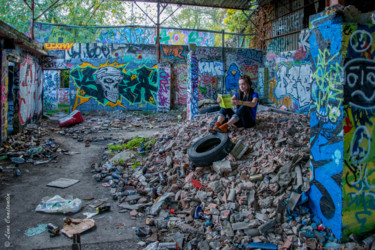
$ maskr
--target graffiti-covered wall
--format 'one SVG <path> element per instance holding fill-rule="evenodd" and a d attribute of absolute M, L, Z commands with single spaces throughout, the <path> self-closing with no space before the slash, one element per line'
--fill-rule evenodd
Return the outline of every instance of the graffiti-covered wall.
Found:
<path fill-rule="evenodd" d="M 313 83 L 313 73 L 309 56 L 309 48 L 310 46 L 308 40 L 310 33 L 307 29 L 300 32 L 299 41 L 299 48 L 297 51 L 293 51 L 277 53 L 269 51 L 267 54 L 265 64 L 269 72 L 267 86 L 269 102 L 274 103 L 280 106 L 282 105 L 294 112 L 299 113 L 308 113 L 310 109 L 311 97 L 311 87 Z"/>
<path fill-rule="evenodd" d="M 342 74 L 344 61 L 342 55 L 342 20 L 336 15 L 318 16 L 309 20 L 312 26 L 310 40 L 310 51 L 313 61 L 312 66 L 314 81 L 311 91 L 312 96 L 311 117 L 310 123 L 311 131 L 311 137 L 310 141 L 311 147 L 311 188 L 309 192 L 310 200 L 310 206 L 317 217 L 326 226 L 330 228 L 337 238 L 342 238 L 342 190 L 341 185 L 343 166 L 343 97 Z"/>
<path fill-rule="evenodd" d="M 42 110 L 42 87 L 43 76 L 41 67 L 38 59 L 28 54 L 24 54 L 24 57 L 21 58 L 19 76 L 19 117 L 21 125 L 25 125 L 27 123 L 31 121 L 38 120 L 41 114 Z"/>
<path fill-rule="evenodd" d="M 156 43 L 156 27 L 145 28 L 129 27 L 99 27 L 90 27 L 65 26 L 43 23 L 35 23 L 35 40 L 41 43 L 105 43 L 128 44 L 143 44 L 147 45 Z M 215 40 L 214 33 L 197 31 L 178 30 L 170 29 L 160 29 L 160 44 L 179 45 L 187 45 L 193 43 L 199 46 L 214 46 Z"/>
<path fill-rule="evenodd" d="M 344 68 L 343 86 L 344 90 L 344 155 L 343 159 L 344 163 L 343 170 L 343 216 L 342 220 L 343 228 L 343 234 L 348 237 L 351 233 L 362 234 L 375 229 L 375 115 L 375 42 L 373 39 L 375 36 L 375 25 L 362 26 L 355 24 L 347 24 L 343 26 L 343 40 L 347 50 Z"/>
<path fill-rule="evenodd" d="M 238 90 L 238 79 L 243 74 L 248 74 L 253 81 L 255 89 L 257 88 L 258 76 L 258 68 L 263 65 L 263 54 L 261 50 L 243 49 L 225 49 L 224 52 L 219 48 L 196 47 L 195 55 L 198 61 L 198 96 L 199 100 L 206 99 L 216 99 L 218 92 L 230 92 Z M 180 104 L 187 105 L 186 99 L 188 86 L 187 58 L 189 50 L 187 46 L 178 46 L 162 45 L 161 50 L 162 60 L 172 64 L 172 73 L 173 99 L 175 104 Z M 225 54 L 223 62 L 223 54 Z"/>
<path fill-rule="evenodd" d="M 45 70 L 43 73 L 43 110 L 57 110 L 59 97 L 58 89 L 60 85 L 60 71 L 56 70 Z"/>

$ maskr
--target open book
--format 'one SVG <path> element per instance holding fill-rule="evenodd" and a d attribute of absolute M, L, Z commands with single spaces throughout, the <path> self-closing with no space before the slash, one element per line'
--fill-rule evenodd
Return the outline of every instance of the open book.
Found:
<path fill-rule="evenodd" d="M 226 108 L 232 108 L 234 107 L 231 102 L 232 98 L 230 95 L 224 95 L 218 94 L 218 98 L 219 96 L 221 100 L 219 104 L 221 106 L 219 107 Z"/>

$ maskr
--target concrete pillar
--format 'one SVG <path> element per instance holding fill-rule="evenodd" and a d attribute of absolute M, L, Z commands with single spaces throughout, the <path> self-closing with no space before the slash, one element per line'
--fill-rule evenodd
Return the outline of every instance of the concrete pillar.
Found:
<path fill-rule="evenodd" d="M 197 115 L 198 115 L 198 95 L 199 91 L 198 88 L 198 78 L 199 68 L 197 56 L 195 54 L 195 45 L 190 44 L 189 46 L 190 52 L 188 53 L 187 60 L 187 66 L 188 78 L 187 80 L 188 84 L 187 95 L 188 93 L 187 102 L 187 119 L 190 120 L 194 120 Z"/>
<path fill-rule="evenodd" d="M 157 104 L 157 108 L 158 112 L 166 112 L 170 111 L 171 105 L 171 65 L 168 63 L 159 63 L 158 66 L 158 89 Z"/>
<path fill-rule="evenodd" d="M 324 12 L 310 17 L 310 50 L 312 61 L 313 75 L 311 117 L 311 178 L 310 182 L 311 188 L 309 192 L 310 206 L 315 216 L 315 220 L 330 228 L 337 238 L 345 240 L 351 233 L 358 234 L 363 234 L 375 229 L 375 65 L 374 58 L 375 43 L 372 39 L 375 33 L 375 25 L 359 25 L 355 23 L 348 24 L 343 22 L 343 18 L 336 14 L 326 15 Z"/>

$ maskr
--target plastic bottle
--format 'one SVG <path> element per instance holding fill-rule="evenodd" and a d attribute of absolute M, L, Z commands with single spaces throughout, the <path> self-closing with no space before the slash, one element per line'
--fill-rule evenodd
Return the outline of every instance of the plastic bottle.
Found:
<path fill-rule="evenodd" d="M 25 159 L 20 157 L 12 157 L 11 160 L 13 163 L 21 164 L 25 163 Z"/>

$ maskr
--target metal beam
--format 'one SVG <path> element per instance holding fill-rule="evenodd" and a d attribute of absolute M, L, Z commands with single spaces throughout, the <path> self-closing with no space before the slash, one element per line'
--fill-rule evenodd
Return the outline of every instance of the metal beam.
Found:
<path fill-rule="evenodd" d="M 157 23 L 155 23 L 151 17 L 138 5 L 136 1 L 134 1 L 135 5 L 147 16 L 145 17 L 148 17 L 151 22 L 155 25 L 157 25 Z M 159 15 L 159 10 L 158 12 L 158 17 Z M 159 6 L 158 8 L 160 8 Z"/>

